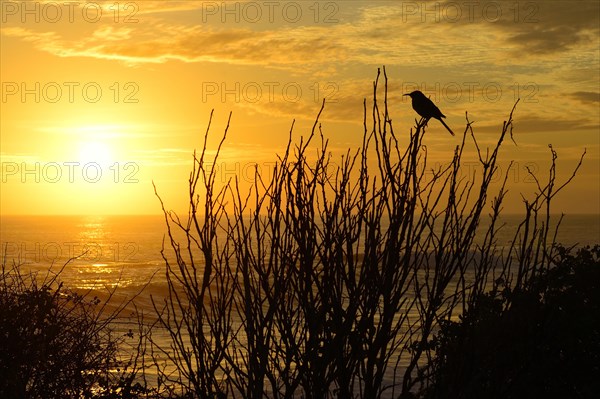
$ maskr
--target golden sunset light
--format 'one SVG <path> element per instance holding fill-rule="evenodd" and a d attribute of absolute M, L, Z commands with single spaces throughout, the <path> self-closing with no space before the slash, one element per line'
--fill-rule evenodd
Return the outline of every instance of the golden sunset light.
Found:
<path fill-rule="evenodd" d="M 111 151 L 109 147 L 105 144 L 96 142 L 86 142 L 81 144 L 80 149 L 80 162 L 85 163 L 96 162 L 102 165 L 109 165 L 112 158 Z"/>
<path fill-rule="evenodd" d="M 565 213 L 600 213 L 598 54 L 597 5 L 594 1 L 560 2 L 481 2 L 468 6 L 452 2 L 283 2 L 279 3 L 175 1 L 60 3 L 50 1 L 2 2 L 2 214 L 57 214 L 83 211 L 70 202 L 93 188 L 85 181 L 49 183 L 40 169 L 40 184 L 30 184 L 27 172 L 50 162 L 65 163 L 101 160 L 104 176 L 115 175 L 110 163 L 136 163 L 136 187 L 125 187 L 119 180 L 103 187 L 115 195 L 126 194 L 129 200 L 109 202 L 94 210 L 100 214 L 159 213 L 160 209 L 153 196 L 152 179 L 163 193 L 172 193 L 185 183 L 193 149 L 200 147 L 211 109 L 215 109 L 213 146 L 229 112 L 233 112 L 229 136 L 223 150 L 223 160 L 235 159 L 222 170 L 248 174 L 254 163 L 268 165 L 284 150 L 292 120 L 296 120 L 294 137 L 305 136 L 325 98 L 322 128 L 336 156 L 360 145 L 363 115 L 362 100 L 369 97 L 376 69 L 385 64 L 389 78 L 390 106 L 396 130 L 408 133 L 415 120 L 408 98 L 401 95 L 418 88 L 440 105 L 450 126 L 462 135 L 467 111 L 481 142 L 493 141 L 517 98 L 521 98 L 515 114 L 515 136 L 518 146 L 506 147 L 501 166 L 505 169 L 514 160 L 513 184 L 527 192 L 527 166 L 541 172 L 549 168 L 548 144 L 552 144 L 559 156 L 561 177 L 566 177 L 586 148 L 585 163 L 567 193 L 557 199 Z M 444 136 L 434 124 L 428 145 L 430 156 L 441 162 L 448 160 L 457 141 Z M 23 192 L 41 199 L 48 190 L 65 193 L 52 196 L 57 203 L 34 203 L 22 199 Z M 516 189 L 506 201 L 509 211 L 520 210 L 522 199 Z"/>
<path fill-rule="evenodd" d="M 30 399 L 345 398 L 403 399 L 595 397 L 600 390 L 597 376 L 600 249 L 600 0 L 304 0 L 263 1 L 241 0 L 0 0 L 0 398 Z"/>

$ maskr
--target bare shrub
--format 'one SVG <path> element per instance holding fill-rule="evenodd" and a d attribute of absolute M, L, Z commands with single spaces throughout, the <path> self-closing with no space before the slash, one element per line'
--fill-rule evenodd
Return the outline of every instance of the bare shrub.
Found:
<path fill-rule="evenodd" d="M 309 135 L 294 145 L 291 128 L 287 147 L 268 180 L 257 171 L 251 192 L 242 194 L 236 179 L 218 188 L 214 165 L 228 133 L 226 128 L 214 159 L 207 160 L 207 129 L 202 153 L 195 155 L 189 181 L 189 211 L 184 219 L 162 206 L 169 231 L 163 251 L 170 295 L 153 301 L 160 323 L 171 336 L 171 346 L 157 348 L 175 367 L 162 367 L 161 380 L 183 393 L 196 397 L 290 398 L 357 397 L 363 398 L 408 397 L 431 381 L 435 349 L 432 343 L 441 325 L 463 314 L 484 291 L 525 284 L 526 276 L 546 267 L 552 257 L 552 237 L 549 230 L 550 201 L 563 185 L 556 189 L 555 152 L 548 184 L 539 186 L 537 197 L 525 202 L 526 214 L 511 247 L 501 253 L 496 243 L 508 172 L 494 194 L 491 185 L 498 172 L 498 157 L 507 135 L 512 139 L 513 109 L 500 130 L 494 147 L 481 150 L 469 119 L 450 162 L 432 169 L 427 162 L 426 120 L 418 121 L 403 149 L 388 112 L 387 76 L 383 86 L 379 88 L 379 72 L 373 87 L 373 100 L 369 114 L 365 99 L 363 143 L 357 151 L 348 151 L 334 166 L 319 120 L 320 112 Z M 467 146 L 471 145 L 481 167 L 481 175 L 464 176 L 459 172 Z M 311 145 L 319 139 L 314 157 Z M 377 98 L 383 88 L 383 103 Z"/>

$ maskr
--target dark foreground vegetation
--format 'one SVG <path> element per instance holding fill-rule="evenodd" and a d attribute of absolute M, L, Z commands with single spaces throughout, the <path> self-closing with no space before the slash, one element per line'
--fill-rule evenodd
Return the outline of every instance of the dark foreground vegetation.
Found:
<path fill-rule="evenodd" d="M 23 272 L 20 265 L 3 259 L 0 272 L 0 399 L 36 398 L 111 398 L 131 396 L 112 395 L 117 392 L 123 392 L 124 387 L 131 390 L 131 381 L 137 373 L 134 356 L 126 360 L 118 353 L 126 337 L 133 338 L 133 332 L 123 335 L 115 334 L 112 324 L 128 303 L 123 303 L 111 311 L 107 311 L 106 306 L 112 295 L 103 304 L 97 297 L 91 298 L 64 287 L 59 281 L 60 274 L 64 268 L 56 272 L 50 271 L 43 277 L 36 274 Z"/>
<path fill-rule="evenodd" d="M 248 398 L 351 398 L 476 398 L 543 397 L 548 392 L 564 392 L 566 397 L 588 397 L 599 388 L 591 377 L 598 373 L 598 293 L 599 247 L 573 251 L 555 245 L 550 227 L 550 203 L 568 182 L 556 182 L 554 150 L 547 183 L 535 176 L 537 195 L 524 201 L 525 214 L 510 246 L 502 251 L 496 246 L 508 173 L 498 178 L 498 158 L 505 141 L 512 137 L 512 111 L 499 130 L 495 147 L 481 150 L 468 117 L 460 144 L 447 164 L 433 168 L 427 163 L 425 120 L 418 121 L 406 146 L 397 139 L 387 107 L 387 81 L 378 89 L 378 74 L 370 113 L 365 100 L 363 144 L 356 152 L 349 151 L 339 160 L 332 160 L 318 118 L 309 134 L 295 144 L 291 138 L 271 177 L 258 172 L 251 193 L 241 193 L 235 180 L 217 185 L 215 165 L 227 133 L 223 135 L 215 159 L 206 159 L 209 126 L 202 151 L 194 156 L 189 182 L 190 213 L 182 217 L 163 208 L 169 231 L 163 251 L 169 292 L 165 298 L 154 298 L 154 329 L 166 331 L 171 343 L 162 347 L 140 317 L 139 329 L 122 338 L 111 334 L 111 317 L 101 317 L 103 305 L 87 298 L 71 297 L 54 280 L 49 284 L 24 283 L 18 268 L 2 268 L 0 323 L 0 363 L 0 396 L 19 398 L 87 397 L 108 398 L 178 397 L 193 398 L 243 397 Z M 460 172 L 463 153 L 471 146 L 483 172 L 465 177 Z M 130 359 L 118 360 L 117 349 L 128 337 L 139 343 Z M 73 375 L 68 381 L 82 381 L 44 392 L 37 388 L 60 379 L 47 376 Z M 156 378 L 150 385 L 144 377 L 147 348 Z M 63 351 L 69 344 L 54 345 L 55 340 L 67 341 L 78 353 Z M 497 178 L 504 182 L 492 193 L 491 183 Z M 82 364 L 78 358 L 98 360 Z"/>
<path fill-rule="evenodd" d="M 555 264 L 532 277 L 523 288 L 496 290 L 480 295 L 458 322 L 444 322 L 436 338 L 432 341 L 436 354 L 432 367 L 433 376 L 431 385 L 425 389 L 424 398 L 594 398 L 600 391 L 600 333 L 598 318 L 600 311 L 600 246 L 581 248 L 574 254 L 559 246 Z"/>

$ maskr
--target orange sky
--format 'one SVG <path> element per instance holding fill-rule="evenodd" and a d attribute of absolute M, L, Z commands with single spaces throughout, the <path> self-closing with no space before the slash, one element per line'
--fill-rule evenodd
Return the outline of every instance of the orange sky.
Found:
<path fill-rule="evenodd" d="M 536 187 L 527 177 L 527 165 L 545 178 L 550 161 L 549 144 L 558 152 L 559 182 L 568 177 L 585 147 L 587 151 L 583 167 L 573 183 L 557 198 L 555 212 L 600 214 L 600 16 L 599 1 L 469 2 L 353 1 L 220 2 L 204 1 L 63 2 L 43 1 L 14 2 L 1 0 L 1 137 L 2 175 L 0 197 L 0 214 L 148 214 L 161 212 L 152 187 L 153 180 L 169 208 L 182 209 L 185 205 L 192 150 L 201 146 L 211 109 L 215 110 L 210 148 L 214 149 L 229 112 L 233 112 L 231 128 L 220 162 L 222 182 L 236 175 L 249 186 L 255 163 L 267 172 L 286 143 L 291 122 L 296 119 L 295 138 L 308 133 L 324 96 L 327 101 L 322 127 L 334 154 L 361 145 L 364 98 L 370 97 L 378 66 L 387 66 L 392 117 L 398 134 L 407 136 L 416 116 L 403 93 L 419 88 L 437 103 L 455 132 L 463 132 L 467 110 L 481 144 L 493 142 L 517 97 L 522 98 L 515 114 L 515 136 L 518 146 L 506 142 L 501 167 L 514 160 L 505 210 L 512 213 L 522 210 L 521 193 L 528 196 Z M 439 123 L 430 123 L 427 146 L 432 162 L 448 162 L 459 139 L 450 137 Z M 475 165 L 476 157 L 464 160 L 465 170 Z"/>

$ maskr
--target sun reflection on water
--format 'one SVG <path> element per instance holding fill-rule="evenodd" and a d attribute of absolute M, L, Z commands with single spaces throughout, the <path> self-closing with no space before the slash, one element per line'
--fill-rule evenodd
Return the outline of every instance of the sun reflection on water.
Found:
<path fill-rule="evenodd" d="M 78 238 L 81 244 L 82 252 L 73 263 L 73 268 L 77 275 L 76 280 L 76 287 L 80 289 L 96 289 L 120 287 L 124 288 L 133 284 L 133 276 L 125 276 L 132 273 L 120 258 L 119 243 L 114 241 L 113 232 L 105 216 L 88 216 L 83 218 L 79 226 Z"/>
<path fill-rule="evenodd" d="M 160 252 L 164 226 L 162 218 L 153 216 L 81 216 L 16 217 L 12 218 L 3 218 L 0 226 L 2 247 L 6 252 L 6 258 L 22 263 L 25 271 L 36 273 L 41 282 L 45 276 L 60 273 L 60 282 L 71 288 L 84 291 L 95 290 L 102 292 L 115 288 L 124 295 L 134 295 L 152 279 L 155 285 L 162 287 L 164 282 L 163 274 L 158 272 L 164 265 Z"/>
<path fill-rule="evenodd" d="M 86 216 L 80 225 L 80 231 L 79 236 L 81 240 L 91 242 L 104 239 L 107 233 L 106 228 L 106 216 Z"/>

